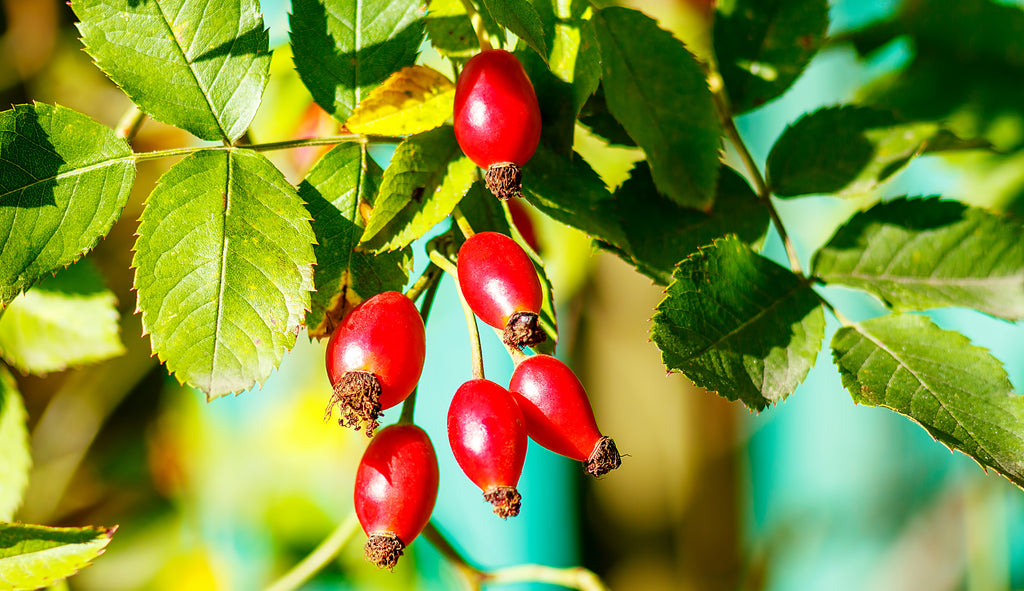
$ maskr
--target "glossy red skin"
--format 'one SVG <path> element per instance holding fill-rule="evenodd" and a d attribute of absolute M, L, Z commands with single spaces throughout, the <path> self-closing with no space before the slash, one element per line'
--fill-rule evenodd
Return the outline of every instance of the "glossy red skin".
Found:
<path fill-rule="evenodd" d="M 332 385 L 336 384 L 343 374 L 350 371 L 366 371 L 374 374 L 381 385 L 381 410 L 395 406 L 404 400 L 416 386 L 422 371 L 425 355 L 425 332 L 422 318 L 412 301 L 400 293 L 391 291 L 376 295 L 364 301 L 349 313 L 330 336 L 326 351 L 326 364 L 328 376 Z"/>
<path fill-rule="evenodd" d="M 521 411 L 510 393 L 504 388 L 493 382 L 483 379 L 475 379 L 465 382 L 455 393 L 449 408 L 447 422 L 449 441 L 454 457 L 463 471 L 482 491 L 487 492 L 498 487 L 516 487 L 523 468 L 527 447 L 527 434 Z"/>
<path fill-rule="evenodd" d="M 521 64 L 513 54 L 500 49 L 482 51 L 467 62 L 458 78 L 454 100 L 454 131 L 458 142 L 464 153 L 480 167 L 486 168 L 495 163 L 511 162 L 522 167 L 532 156 L 540 139 L 541 116 L 534 89 Z"/>
<path fill-rule="evenodd" d="M 539 313 L 543 300 L 540 282 L 531 259 L 517 243 L 507 236 L 496 232 L 482 232 L 469 237 L 459 250 L 457 267 L 459 286 L 470 307 L 484 323 L 503 330 L 512 314 L 521 311 Z"/>
<path fill-rule="evenodd" d="M 569 367 L 554 357 L 543 355 L 533 355 L 520 363 L 514 371 L 510 382 L 509 389 L 519 406 L 525 420 L 528 436 L 545 448 L 573 459 L 584 461 L 588 459 L 601 436 L 587 395 L 579 380 Z"/>
<path fill-rule="evenodd" d="M 437 497 L 439 482 L 439 471 L 435 450 L 427 434 L 418 426 L 411 424 L 395 424 L 382 429 L 371 440 L 363 455 L 356 472 L 354 502 L 357 517 L 366 535 L 393 533 L 407 546 L 416 538 L 429 521 Z"/>

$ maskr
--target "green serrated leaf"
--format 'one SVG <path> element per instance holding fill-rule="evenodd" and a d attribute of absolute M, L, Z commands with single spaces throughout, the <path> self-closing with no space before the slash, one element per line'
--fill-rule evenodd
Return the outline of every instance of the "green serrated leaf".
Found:
<path fill-rule="evenodd" d="M 104 552 L 117 528 L 86 527 L 76 528 L 62 528 L 22 524 L 0 523 L 0 589 L 34 589 L 41 588 L 73 575 L 89 564 Z"/>
<path fill-rule="evenodd" d="M 916 310 L 946 306 L 966 306 L 1010 320 L 1024 319 L 1024 222 L 1014 217 L 1002 216 L 956 202 L 934 198 L 913 200 L 901 198 L 874 207 L 853 217 L 813 258 L 813 273 L 827 282 L 868 290 L 898 310 Z"/>
<path fill-rule="evenodd" d="M 144 111 L 156 119 L 187 130 L 203 139 L 233 141 L 243 134 L 253 119 L 268 79 L 270 62 L 269 37 L 256 0 L 72 0 L 71 5 L 80 20 L 78 27 L 87 51 L 99 67 Z"/>
<path fill-rule="evenodd" d="M 843 383 L 856 403 L 889 408 L 917 422 L 939 441 L 951 448 L 969 455 L 983 466 L 992 468 L 1020 487 L 1024 487 L 1024 397 L 1014 394 L 1002 364 L 986 350 L 972 345 L 962 334 L 941 329 L 924 316 L 902 314 L 885 316 L 841 328 L 832 339 L 833 358 L 840 371 Z"/>
<path fill-rule="evenodd" d="M 0 521 L 10 521 L 21 503 L 27 486 L 32 462 L 30 453 L 27 424 L 27 416 L 21 396 L 14 378 L 6 369 L 0 366 Z"/>
<path fill-rule="evenodd" d="M 722 76 L 729 94 L 734 112 L 741 113 L 757 107 L 778 97 L 791 86 L 823 44 L 829 23 L 829 8 L 826 0 L 738 0 L 732 4 L 729 12 L 716 15 L 714 27 L 714 44 Z"/>
<path fill-rule="evenodd" d="M 298 188 L 299 196 L 307 203 L 316 240 L 314 251 L 317 263 L 313 278 L 315 289 L 312 295 L 310 312 L 306 315 L 307 333 L 314 338 L 327 337 L 350 309 L 365 299 L 384 291 L 401 290 L 407 281 L 411 257 L 407 249 L 394 252 L 372 255 L 355 249 L 364 230 L 360 207 L 370 205 L 380 183 L 382 171 L 367 154 L 365 146 L 351 143 L 339 145 L 323 156 L 309 172 Z"/>
<path fill-rule="evenodd" d="M 382 84 L 370 92 L 358 105 L 346 122 L 346 127 L 352 132 L 367 135 L 398 136 L 421 133 L 440 126 L 453 116 L 455 85 L 441 73 L 427 66 L 413 65 L 393 74 Z"/>
<path fill-rule="evenodd" d="M 68 367 L 100 361 L 121 355 L 125 352 L 119 333 L 119 316 L 116 296 L 104 286 L 103 278 L 87 258 L 45 280 L 15 299 L 0 318 L 0 353 L 6 361 L 22 372 L 41 374 L 53 371 L 62 371 Z"/>
<path fill-rule="evenodd" d="M 461 0 L 430 0 L 429 7 L 424 21 L 427 34 L 433 48 L 446 57 L 465 60 L 480 51 L 480 45 L 472 24 Z M 483 21 L 485 30 L 490 34 L 493 41 L 500 42 L 505 34 L 485 9 L 479 13 Z"/>
<path fill-rule="evenodd" d="M 735 236 L 716 241 L 680 263 L 653 319 L 651 337 L 662 352 L 663 362 L 670 371 L 680 371 L 698 386 L 713 391 L 730 400 L 740 400 L 751 410 L 759 410 L 792 394 L 814 363 L 824 335 L 824 316 L 820 302 L 808 283 L 771 261 L 755 253 Z"/>
<path fill-rule="evenodd" d="M 376 252 L 395 250 L 406 247 L 448 216 L 466 193 L 478 175 L 476 165 L 461 153 L 451 126 L 445 126 L 408 138 L 397 147 L 390 164 L 384 173 L 378 196 L 361 240 L 363 247 Z"/>
<path fill-rule="evenodd" d="M 758 199 L 744 179 L 729 167 L 723 167 L 719 178 L 714 209 L 710 212 L 680 207 L 658 193 L 646 162 L 641 162 L 632 170 L 630 177 L 615 193 L 617 213 L 626 239 L 625 243 L 617 245 L 617 254 L 663 286 L 670 282 L 677 263 L 704 246 L 728 234 L 736 234 L 743 242 L 754 243 L 764 236 L 769 224 L 769 214 L 762 201 Z"/>
<path fill-rule="evenodd" d="M 615 244 L 620 244 L 626 240 L 614 217 L 615 205 L 612 195 L 599 176 L 579 154 L 561 155 L 541 143 L 532 159 L 523 169 L 523 197 L 544 213 L 558 221 L 577 228 L 596 238 Z"/>
<path fill-rule="evenodd" d="M 511 236 L 510 224 L 506 217 L 504 209 L 501 204 L 486 187 L 483 181 L 475 181 L 460 202 L 459 209 L 473 230 L 478 233 L 488 231 L 498 232 L 506 235 Z"/>
<path fill-rule="evenodd" d="M 424 32 L 420 18 L 425 11 L 425 0 L 292 0 L 292 9 L 289 20 L 296 70 L 318 104 L 340 121 L 345 121 L 362 99 L 390 75 L 401 68 L 414 64 Z"/>
<path fill-rule="evenodd" d="M 771 191 L 782 197 L 833 193 L 845 196 L 862 195 L 893 175 L 920 154 L 941 151 L 975 149 L 988 146 L 987 142 L 962 140 L 936 124 L 928 122 L 900 123 L 892 112 L 868 107 L 838 106 L 824 108 L 804 116 L 784 131 L 771 150 L 767 163 L 767 176 Z"/>
<path fill-rule="evenodd" d="M 584 105 L 579 114 L 579 122 L 585 126 L 594 134 L 603 139 L 610 144 L 624 146 L 635 147 L 636 143 L 617 119 L 610 112 L 607 105 L 603 85 L 599 85 Z"/>
<path fill-rule="evenodd" d="M 548 47 L 545 39 L 543 23 L 537 11 L 528 0 L 482 0 L 483 4 L 497 23 L 506 28 L 522 40 L 546 60 L 548 55 Z"/>
<path fill-rule="evenodd" d="M 597 10 L 591 20 L 597 33 L 603 65 L 603 82 L 608 108 L 646 154 L 655 183 L 664 194 L 681 206 L 706 209 L 713 201 L 718 171 L 721 126 L 702 68 L 682 43 L 657 25 L 656 21 L 635 10 L 618 7 Z M 671 64 L 671 72 L 667 72 L 665 64 Z"/>
<path fill-rule="evenodd" d="M 69 265 L 94 247 L 118 218 L 129 196 L 134 179 L 135 167 L 131 148 L 110 130 L 80 113 L 64 107 L 35 103 L 0 112 L 0 162 L 4 165 L 0 178 L 0 309 L 41 278 Z"/>
<path fill-rule="evenodd" d="M 151 194 L 141 217 L 133 264 L 136 269 L 135 285 L 144 331 L 150 334 L 153 350 L 179 380 L 202 390 L 211 398 L 239 392 L 265 380 L 293 344 L 311 300 L 314 236 L 300 198 L 276 168 L 262 154 L 240 149 L 198 152 L 171 167 Z"/>

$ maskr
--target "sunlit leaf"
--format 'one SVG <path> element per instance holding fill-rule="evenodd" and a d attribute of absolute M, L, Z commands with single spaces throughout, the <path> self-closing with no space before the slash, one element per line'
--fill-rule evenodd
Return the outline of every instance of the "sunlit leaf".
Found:
<path fill-rule="evenodd" d="M 760 410 L 792 393 L 803 380 L 815 362 L 824 334 L 824 317 L 821 305 L 810 285 L 788 270 L 757 254 L 735 237 L 718 240 L 680 263 L 653 320 L 651 338 L 662 351 L 663 362 L 670 371 L 680 371 L 698 386 L 713 391 L 730 400 L 740 400 L 751 410 Z"/>
<path fill-rule="evenodd" d="M 134 181 L 135 169 L 131 148 L 111 130 L 72 110 L 63 107 L 36 103 L 32 105 L 20 105 L 0 113 L 0 163 L 4 167 L 0 179 L 0 309 L 38 280 L 72 263 L 95 246 L 121 214 Z"/>
<path fill-rule="evenodd" d="M 457 144 L 452 127 L 445 126 L 406 139 L 397 148 L 389 166 L 384 172 L 378 196 L 361 240 L 363 247 L 377 252 L 394 250 L 406 247 L 448 216 L 468 190 L 477 176 L 477 166 L 463 155 Z"/>
<path fill-rule="evenodd" d="M 936 199 L 901 199 L 877 205 L 865 212 L 856 215 L 814 256 L 813 273 L 827 282 L 841 284 L 870 291 L 895 309 L 908 310 L 947 306 L 971 307 L 1010 320 L 1024 319 L 1024 222 L 1015 217 L 1001 216 L 956 202 Z"/>
<path fill-rule="evenodd" d="M 961 334 L 939 328 L 925 316 L 903 314 L 885 316 L 841 328 L 832 339 L 833 358 L 840 371 L 843 383 L 856 403 L 887 407 L 917 422 L 943 444 L 969 455 L 985 467 L 991 467 L 1019 486 L 1024 487 L 1024 398 L 1014 393 L 1002 364 L 986 350 L 973 345 Z"/>
<path fill-rule="evenodd" d="M 420 18 L 425 11 L 425 2 L 421 0 L 292 0 L 291 13 L 289 22 L 296 70 L 318 104 L 340 121 L 345 121 L 364 97 L 397 70 L 413 65 L 423 38 L 423 26 Z"/>
<path fill-rule="evenodd" d="M 346 122 L 346 126 L 351 132 L 368 135 L 398 136 L 420 133 L 440 126 L 452 117 L 455 85 L 439 72 L 429 67 L 416 65 L 404 68 L 394 74 L 363 98 Z"/>
<path fill-rule="evenodd" d="M 104 284 L 103 279 L 87 258 L 45 280 L 15 299 L 0 318 L 0 353 L 7 362 L 21 371 L 39 374 L 54 371 L 60 371 L 72 366 L 96 362 L 123 354 L 125 350 L 119 335 L 119 316 L 116 297 Z"/>
<path fill-rule="evenodd" d="M 428 12 L 424 20 L 427 33 L 432 47 L 442 55 L 457 59 L 468 59 L 480 50 L 480 45 L 472 24 L 461 0 L 430 0 Z M 493 42 L 501 42 L 505 35 L 486 9 L 479 12 L 486 30 L 490 35 Z"/>
<path fill-rule="evenodd" d="M 0 589 L 34 589 L 41 588 L 73 575 L 90 564 L 104 552 L 117 528 L 84 527 L 78 528 L 62 528 L 10 523 L 0 523 Z"/>
<path fill-rule="evenodd" d="M 10 521 L 21 503 L 28 481 L 32 462 L 30 453 L 27 424 L 27 416 L 21 396 L 13 376 L 4 368 L 0 366 L 0 521 Z"/>
<path fill-rule="evenodd" d="M 382 171 L 367 155 L 365 147 L 357 144 L 341 144 L 325 154 L 309 172 L 298 188 L 299 196 L 307 203 L 316 240 L 314 251 L 317 263 L 313 275 L 315 290 L 312 295 L 310 312 L 306 315 L 307 331 L 311 337 L 321 338 L 329 335 L 340 320 L 350 309 L 365 299 L 384 291 L 401 290 L 407 281 L 411 255 L 407 250 L 375 255 L 355 249 L 365 228 L 360 209 L 369 207 L 380 183 Z"/>
<path fill-rule="evenodd" d="M 157 119 L 187 130 L 203 139 L 233 141 L 243 134 L 254 117 L 269 76 L 269 36 L 256 0 L 74 0 L 71 5 L 81 22 L 78 26 L 87 50 L 99 66 L 144 111 Z"/>
<path fill-rule="evenodd" d="M 713 201 L 718 171 L 721 126 L 704 73 L 694 57 L 678 39 L 659 27 L 655 21 L 638 11 L 619 7 L 596 10 L 592 20 L 597 34 L 602 60 L 605 97 L 610 111 L 647 155 L 655 185 L 671 200 L 685 207 L 707 208 Z"/>
<path fill-rule="evenodd" d="M 135 286 L 145 332 L 150 334 L 153 350 L 179 380 L 202 390 L 211 398 L 244 390 L 266 379 L 294 343 L 309 304 L 314 259 L 309 214 L 293 188 L 265 157 L 245 149 L 199 152 L 172 166 L 149 197 L 140 222 L 133 265 L 136 269 Z"/>
<path fill-rule="evenodd" d="M 546 58 L 548 53 L 547 44 L 544 37 L 543 24 L 537 11 L 528 0 L 481 0 L 488 11 L 497 23 L 506 28 L 522 40 L 540 55 Z"/>

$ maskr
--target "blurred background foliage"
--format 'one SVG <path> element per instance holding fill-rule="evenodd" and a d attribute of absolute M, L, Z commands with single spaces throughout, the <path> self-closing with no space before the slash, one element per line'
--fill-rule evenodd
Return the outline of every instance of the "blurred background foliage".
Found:
<path fill-rule="evenodd" d="M 598 421 L 626 455 L 622 468 L 598 481 L 585 479 L 576 464 L 531 446 L 522 483 L 524 514 L 506 523 L 496 519 L 451 458 L 443 428 L 448 399 L 471 370 L 462 314 L 450 281 L 445 279 L 428 327 L 429 351 L 416 415 L 437 446 L 443 474 L 435 523 L 471 561 L 487 567 L 533 562 L 562 566 L 583 563 L 618 590 L 1000 590 L 1024 587 L 1024 492 L 934 443 L 924 430 L 886 410 L 854 406 L 825 350 L 805 384 L 784 403 L 757 415 L 693 388 L 681 375 L 667 376 L 647 336 L 648 322 L 662 291 L 618 259 L 592 249 L 586 237 L 534 215 L 559 304 L 562 354 L 576 367 L 592 398 Z M 134 308 L 130 265 L 133 236 L 144 198 L 171 161 L 141 162 L 133 196 L 119 222 L 89 257 L 118 299 L 125 354 L 107 362 L 39 377 L 18 375 L 30 417 L 34 470 L 18 520 L 56 525 L 121 525 L 105 556 L 68 583 L 81 590 L 257 589 L 265 586 L 309 553 L 351 511 L 352 477 L 366 437 L 320 420 L 330 389 L 322 364 L 323 344 L 301 339 L 280 370 L 260 389 L 207 404 L 202 394 L 182 388 L 151 357 Z M 855 101 L 892 107 L 907 118 L 941 120 L 966 137 L 982 134 L 999 152 L 921 159 L 870 195 L 851 200 L 809 197 L 777 203 L 804 262 L 850 213 L 888 195 L 940 194 L 999 210 L 1024 213 L 1024 7 L 1008 1 L 976 0 L 834 0 L 829 43 L 786 95 L 738 118 L 739 129 L 760 163 L 787 123 L 820 106 Z M 15 104 L 35 100 L 69 106 L 113 127 L 130 104 L 81 51 L 70 8 L 57 0 L 3 0 L 0 15 L 0 103 Z M 271 83 L 250 135 L 254 142 L 336 133 L 339 125 L 312 103 L 292 67 L 287 45 L 287 0 L 262 0 L 275 51 Z M 394 573 L 380 572 L 361 559 L 362 533 L 306 589 L 450 589 L 458 579 L 426 541 L 418 541 Z M 966 334 L 1002 359 L 1018 389 L 1024 381 L 1022 327 L 961 309 L 932 314 L 937 321 Z M 711 46 L 703 3 L 697 0 L 630 0 L 706 57 Z M 624 181 L 639 151 L 608 145 L 578 126 L 576 145 L 612 188 Z M 133 144 L 137 152 L 187 145 L 194 137 L 148 120 Z M 307 148 L 269 154 L 292 182 L 298 182 L 323 150 Z M 828 296 L 861 319 L 882 313 L 878 302 L 832 287 Z M 490 379 L 507 382 L 512 366 L 497 340 L 487 339 L 484 352 Z M 765 252 L 780 261 L 786 259 L 777 238 L 768 237 Z M 441 67 L 439 57 L 425 51 L 422 61 Z"/>

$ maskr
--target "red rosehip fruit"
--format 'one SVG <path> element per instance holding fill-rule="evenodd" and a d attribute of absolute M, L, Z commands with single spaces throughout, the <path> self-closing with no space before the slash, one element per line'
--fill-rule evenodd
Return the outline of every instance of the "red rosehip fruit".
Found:
<path fill-rule="evenodd" d="M 426 432 L 414 424 L 395 424 L 384 428 L 370 442 L 363 454 L 355 475 L 354 505 L 357 517 L 365 533 L 369 536 L 364 548 L 367 559 L 378 566 L 393 569 L 404 550 L 419 534 L 428 523 L 436 501 L 439 483 L 439 470 L 435 450 Z"/>
<path fill-rule="evenodd" d="M 373 436 L 381 411 L 401 403 L 415 388 L 422 371 L 425 355 L 425 331 L 422 318 L 412 301 L 400 293 L 392 291 L 376 295 L 364 301 L 351 311 L 333 331 L 326 348 L 326 368 L 333 392 L 324 417 L 329 420 L 334 405 L 338 405 L 341 415 L 338 423 L 359 429 L 361 425 L 366 425 L 368 436 Z"/>
<path fill-rule="evenodd" d="M 457 81 L 454 102 L 454 131 L 458 142 L 464 153 L 479 166 L 486 169 L 485 180 L 489 189 L 502 200 L 521 194 L 521 168 L 531 157 L 538 146 L 541 130 L 541 114 L 534 89 L 522 65 L 514 55 L 502 49 L 491 49 L 477 54 L 466 63 Z"/>
<path fill-rule="evenodd" d="M 538 323 L 543 296 L 539 278 L 529 255 L 511 238 L 496 232 L 481 232 L 468 238 L 458 252 L 457 271 L 459 286 L 468 304 L 481 320 L 489 325 L 504 331 L 503 339 L 506 344 L 518 348 L 535 345 L 545 340 L 546 336 Z"/>
<path fill-rule="evenodd" d="M 448 437 L 454 457 L 463 471 L 484 493 L 484 498 L 492 504 L 494 513 L 503 518 L 518 515 L 521 504 L 521 496 L 516 488 L 524 464 L 527 446 L 527 435 L 521 411 L 508 390 L 486 379 L 473 379 L 461 385 L 452 399 L 447 416 Z"/>
<path fill-rule="evenodd" d="M 509 387 L 523 414 L 528 436 L 542 446 L 561 455 L 583 462 L 587 473 L 597 477 L 620 466 L 621 460 L 613 439 L 600 435 L 591 405 L 582 384 L 570 368 L 556 358 L 545 355 L 534 355 L 522 361 L 513 372 Z"/>

